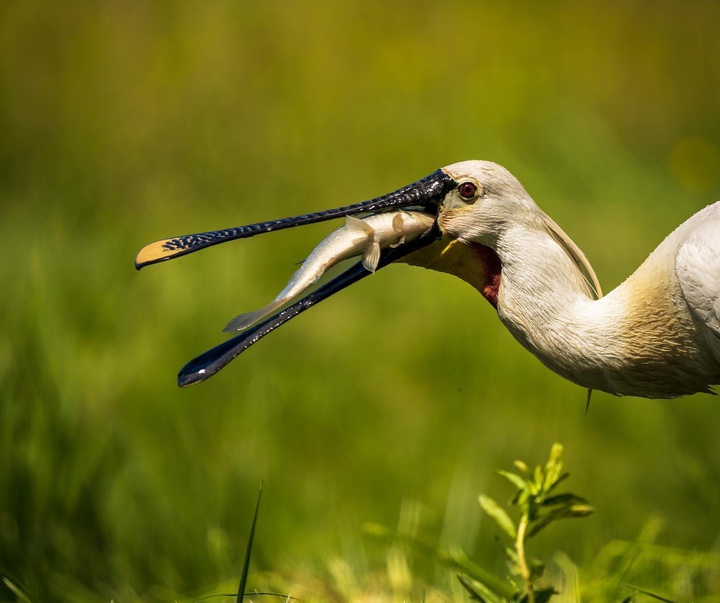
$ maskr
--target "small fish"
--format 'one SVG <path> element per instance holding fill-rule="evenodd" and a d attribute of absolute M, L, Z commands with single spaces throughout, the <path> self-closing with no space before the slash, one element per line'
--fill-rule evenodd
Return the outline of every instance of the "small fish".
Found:
<path fill-rule="evenodd" d="M 313 284 L 330 268 L 344 259 L 362 255 L 362 264 L 369 271 L 374 273 L 380 260 L 381 249 L 396 246 L 407 241 L 412 241 L 428 231 L 433 225 L 435 217 L 426 213 L 410 211 L 395 211 L 369 216 L 363 219 L 347 216 L 345 225 L 327 236 L 312 252 L 293 276 L 287 285 L 270 304 L 254 312 L 241 314 L 230 321 L 223 331 L 228 332 L 246 329 L 283 305 Z"/>

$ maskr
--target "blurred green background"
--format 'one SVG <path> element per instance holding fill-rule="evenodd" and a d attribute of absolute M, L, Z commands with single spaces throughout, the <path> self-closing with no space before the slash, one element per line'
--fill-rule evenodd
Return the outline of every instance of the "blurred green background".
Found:
<path fill-rule="evenodd" d="M 224 339 L 219 329 L 235 314 L 262 306 L 280 290 L 301 260 L 334 225 L 324 224 L 237 242 L 136 272 L 132 260 L 141 246 L 157 238 L 248 223 L 359 201 L 397 188 L 449 163 L 475 157 L 504 164 L 587 254 L 607 292 L 632 272 L 660 240 L 685 218 L 720 196 L 720 4 L 708 2 L 367 1 L 55 2 L 0 3 L 0 305 L 0 571 L 38 600 L 158 598 L 203 588 L 238 575 L 259 483 L 266 483 L 252 567 L 285 571 L 322 567 L 336 555 L 363 566 L 362 525 L 368 520 L 393 527 L 408 500 L 422 505 L 431 538 L 464 546 L 484 561 L 498 556 L 492 524 L 478 511 L 477 493 L 507 497 L 507 486 L 491 472 L 517 458 L 541 463 L 553 441 L 563 442 L 575 489 L 599 509 L 591 519 L 556 529 L 546 543 L 562 547 L 581 565 L 612 539 L 634 539 L 651 515 L 665 520 L 660 542 L 693 550 L 717 547 L 720 530 L 720 402 L 707 395 L 658 402 L 596 393 L 586 417 L 584 391 L 549 372 L 517 345 L 476 291 L 451 277 L 403 266 L 389 267 L 286 325 L 203 385 L 182 391 L 175 386 L 176 371 L 188 360 Z"/>

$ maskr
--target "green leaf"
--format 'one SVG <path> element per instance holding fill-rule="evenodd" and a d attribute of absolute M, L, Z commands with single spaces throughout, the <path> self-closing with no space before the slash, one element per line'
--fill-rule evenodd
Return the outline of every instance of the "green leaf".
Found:
<path fill-rule="evenodd" d="M 498 470 L 497 473 L 507 479 L 521 491 L 528 491 L 528 481 L 522 477 L 514 473 L 502 470 Z"/>
<path fill-rule="evenodd" d="M 516 492 L 509 502 L 510 505 L 517 506 L 521 508 L 525 507 L 531 495 L 525 490 L 516 490 Z"/>
<path fill-rule="evenodd" d="M 451 567 L 462 569 L 463 574 L 475 580 L 479 581 L 504 601 L 511 598 L 518 588 L 511 582 L 499 577 L 492 572 L 479 565 L 467 556 L 465 552 L 460 549 L 447 554 L 446 558 L 441 560 Z"/>
<path fill-rule="evenodd" d="M 542 577 L 545 571 L 545 564 L 537 559 L 533 559 L 528 563 L 532 582 Z"/>
<path fill-rule="evenodd" d="M 508 561 L 512 564 L 517 565 L 518 561 L 518 557 L 517 552 L 514 547 L 514 542 L 512 546 L 508 546 L 504 548 Z"/>
<path fill-rule="evenodd" d="M 484 603 L 506 603 L 506 599 L 498 595 L 486 586 L 480 582 L 462 574 L 457 574 L 457 577 L 460 583 L 470 595 L 471 599 Z"/>
<path fill-rule="evenodd" d="M 558 594 L 558 591 L 555 590 L 554 587 L 548 587 L 548 588 L 537 590 L 535 592 L 535 603 L 547 603 L 553 595 Z"/>
<path fill-rule="evenodd" d="M 545 480 L 545 474 L 542 467 L 536 466 L 534 473 L 533 487 L 531 491 L 532 495 L 537 495 L 542 491 Z"/>
<path fill-rule="evenodd" d="M 628 584 L 627 586 L 635 590 L 636 592 L 628 598 L 632 599 L 635 593 L 640 593 L 664 603 L 676 603 L 676 601 L 668 599 L 652 592 L 639 587 L 630 585 Z"/>
<path fill-rule="evenodd" d="M 485 495 L 479 495 L 479 501 L 481 506 L 485 513 L 492 517 L 500 527 L 510 538 L 515 539 L 517 535 L 517 532 L 514 524 L 503 508 L 498 505 L 498 503 L 491 498 Z"/>
<path fill-rule="evenodd" d="M 528 539 L 534 536 L 552 522 L 562 519 L 571 518 L 579 518 L 589 516 L 595 509 L 589 505 L 566 505 L 568 506 L 557 507 L 549 511 L 538 520 L 533 523 L 527 534 Z"/>
<path fill-rule="evenodd" d="M 555 489 L 556 487 L 568 478 L 570 474 L 567 472 L 565 472 L 556 479 L 553 484 L 549 487 L 548 492 L 548 493 Z"/>
<path fill-rule="evenodd" d="M 590 505 L 584 504 L 577 504 L 569 507 L 566 514 L 567 518 L 579 518 L 588 516 L 594 512 L 594 508 Z"/>
<path fill-rule="evenodd" d="M 561 505 L 580 503 L 582 504 L 587 503 L 587 500 L 581 497 L 571 493 L 563 493 L 546 498 L 542 503 L 543 506 L 546 507 L 557 505 Z"/>
<path fill-rule="evenodd" d="M 536 603 L 547 603 L 553 595 L 558 594 L 558 592 L 553 587 L 549 587 L 544 589 L 534 590 L 534 599 Z M 529 603 L 529 598 L 527 593 L 522 593 L 514 597 L 512 603 Z"/>
<path fill-rule="evenodd" d="M 504 548 L 506 555 L 506 565 L 510 576 L 521 577 L 521 571 L 519 567 L 518 560 L 518 556 L 516 551 L 513 547 L 509 546 Z"/>
<path fill-rule="evenodd" d="M 567 507 L 559 507 L 561 508 L 556 508 L 548 512 L 542 517 L 534 523 L 528 531 L 527 536 L 528 539 L 532 537 L 551 523 L 567 516 L 569 508 Z"/>
<path fill-rule="evenodd" d="M 545 467 L 545 478 L 543 484 L 543 492 L 549 492 L 560 479 L 563 471 L 563 448 L 561 444 L 556 443 L 551 447 L 550 457 Z"/>
<path fill-rule="evenodd" d="M 534 523 L 531 528 L 527 530 L 526 539 L 530 540 L 532 538 L 551 523 L 558 518 L 555 513 L 544 517 L 540 520 Z"/>
<path fill-rule="evenodd" d="M 517 460 L 513 463 L 515 467 L 521 471 L 527 479 L 531 479 L 532 474 L 530 469 L 527 464 L 520 460 Z"/>
<path fill-rule="evenodd" d="M 562 463 L 563 453 L 564 449 L 562 444 L 558 443 L 554 443 L 551 448 L 550 457 L 548 462 L 548 466 L 558 466 L 562 467 Z"/>

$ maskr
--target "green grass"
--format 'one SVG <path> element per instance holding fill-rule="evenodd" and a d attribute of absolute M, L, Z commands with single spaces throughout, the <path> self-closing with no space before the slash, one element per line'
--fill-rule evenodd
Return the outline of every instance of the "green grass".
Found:
<path fill-rule="evenodd" d="M 250 575 L 314 576 L 308 590 L 348 599 L 338 575 L 389 583 L 371 570 L 387 553 L 367 554 L 361 536 L 365 522 L 394 525 L 410 500 L 420 506 L 430 542 L 461 545 L 479 563 L 493 565 L 495 544 L 474 501 L 479 492 L 503 499 L 490 471 L 518 458 L 541 458 L 553 441 L 564 442 L 576 487 L 599 509 L 581 531 L 561 526 L 543 542 L 540 556 L 562 549 L 582 573 L 611 542 L 632 542 L 651 516 L 664 524 L 652 543 L 658 550 L 716 552 L 720 521 L 720 404 L 708 395 L 656 402 L 597 394 L 586 417 L 584 392 L 547 371 L 517 345 L 476 292 L 447 276 L 399 266 L 381 271 L 275 332 L 211 380 L 185 392 L 174 385 L 182 364 L 224 338 L 219 331 L 230 317 L 272 300 L 307 253 L 333 226 L 319 225 L 234 243 L 135 272 L 134 253 L 151 240 L 337 206 L 387 192 L 459 159 L 484 158 L 504 164 L 587 254 L 607 291 L 627 276 L 674 226 L 720 195 L 717 8 L 707 3 L 661 4 L 636 0 L 619 6 L 565 1 L 549 6 L 518 2 L 276 2 L 54 3 L 40 0 L 0 4 L 0 377 L 0 573 L 32 601 L 169 600 L 184 593 L 236 592 L 258 482 L 266 484 Z M 412 580 L 435 586 L 436 568 L 418 560 Z M 0 600 L 17 600 L 11 589 L 0 585 Z"/>

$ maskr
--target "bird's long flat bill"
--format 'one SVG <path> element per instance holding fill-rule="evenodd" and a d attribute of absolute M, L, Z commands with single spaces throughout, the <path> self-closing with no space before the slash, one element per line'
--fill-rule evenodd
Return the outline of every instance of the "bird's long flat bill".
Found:
<path fill-rule="evenodd" d="M 375 213 L 400 208 L 416 208 L 433 213 L 433 209 L 457 183 L 442 170 L 437 170 L 428 176 L 388 194 L 366 201 L 332 209 L 307 214 L 221 230 L 185 235 L 164 239 L 151 243 L 142 248 L 136 257 L 135 266 L 138 270 L 145 266 L 173 259 L 215 245 L 232 240 L 251 237 L 260 234 L 362 213 Z"/>
<path fill-rule="evenodd" d="M 285 309 L 257 325 L 205 352 L 189 362 L 182 368 L 178 376 L 178 385 L 183 388 L 202 382 L 215 374 L 235 358 L 266 335 L 301 313 L 345 288 L 371 274 L 359 261 L 349 269 Z M 376 271 L 399 259 L 433 243 L 440 238 L 439 230 L 435 227 L 416 240 L 383 250 L 381 258 Z"/>

